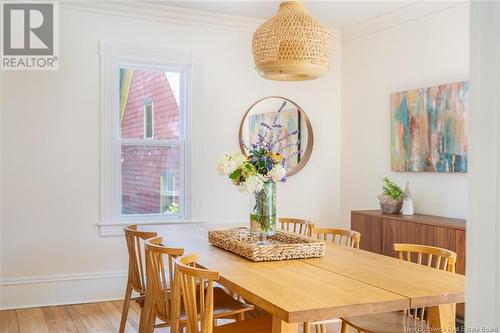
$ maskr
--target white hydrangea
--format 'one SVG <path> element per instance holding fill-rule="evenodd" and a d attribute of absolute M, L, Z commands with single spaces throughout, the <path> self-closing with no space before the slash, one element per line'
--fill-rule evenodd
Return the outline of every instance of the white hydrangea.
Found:
<path fill-rule="evenodd" d="M 265 177 L 259 174 L 258 174 L 247 177 L 245 181 L 239 184 L 238 188 L 240 192 L 247 193 L 255 193 L 261 191 L 264 187 Z"/>
<path fill-rule="evenodd" d="M 277 183 L 278 182 L 282 181 L 282 179 L 286 176 L 287 172 L 286 168 L 284 167 L 280 164 L 275 164 L 273 168 L 269 171 L 268 175 L 272 181 Z"/>
<path fill-rule="evenodd" d="M 232 153 L 226 153 L 218 160 L 217 165 L 218 174 L 229 175 L 244 164 L 247 159 L 241 152 L 234 152 Z"/>

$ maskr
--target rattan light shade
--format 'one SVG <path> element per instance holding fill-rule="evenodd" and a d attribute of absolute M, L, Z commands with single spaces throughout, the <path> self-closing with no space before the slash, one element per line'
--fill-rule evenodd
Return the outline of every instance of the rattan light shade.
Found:
<path fill-rule="evenodd" d="M 257 70 L 265 79 L 285 81 L 294 81 L 315 79 L 325 73 L 329 68 L 329 64 L 331 48 L 331 34 L 327 27 L 309 14 L 303 4 L 298 1 L 287 1 L 280 4 L 278 13 L 259 27 L 253 35 L 252 46 L 254 59 Z"/>

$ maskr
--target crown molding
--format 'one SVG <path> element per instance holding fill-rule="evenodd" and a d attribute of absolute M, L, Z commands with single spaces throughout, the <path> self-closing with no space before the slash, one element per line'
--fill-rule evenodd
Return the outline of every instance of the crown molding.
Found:
<path fill-rule="evenodd" d="M 459 1 L 416 1 L 398 9 L 390 12 L 340 29 L 342 37 L 342 43 L 346 44 L 357 39 L 385 30 L 404 24 L 419 20 L 456 7 L 469 5 L 470 1 L 461 0 Z"/>
<path fill-rule="evenodd" d="M 173 23 L 188 24 L 198 26 L 234 30 L 253 31 L 265 21 L 257 18 L 217 14 L 206 12 L 158 4 L 134 1 L 60 1 L 60 8 L 94 13 L 151 20 Z"/>
<path fill-rule="evenodd" d="M 266 20 L 263 19 L 239 16 L 217 14 L 165 5 L 158 3 L 135 1 L 86 1 L 78 0 L 70 1 L 60 1 L 60 8 L 101 14 L 134 18 L 205 27 L 245 31 L 253 31 Z M 334 31 L 340 30 L 342 44 L 346 44 L 352 41 L 372 34 L 434 15 L 440 12 L 460 6 L 469 5 L 470 0 L 460 0 L 456 1 L 415 1 L 395 10 L 340 29 L 330 28 Z"/>

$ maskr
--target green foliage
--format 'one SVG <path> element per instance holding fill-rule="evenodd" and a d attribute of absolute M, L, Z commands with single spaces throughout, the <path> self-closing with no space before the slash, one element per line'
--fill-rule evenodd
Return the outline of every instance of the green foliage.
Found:
<path fill-rule="evenodd" d="M 385 177 L 381 180 L 383 180 L 383 194 L 384 194 L 396 200 L 400 200 L 403 198 L 404 192 L 397 184 L 392 181 L 387 177 Z"/>
<path fill-rule="evenodd" d="M 240 182 L 244 182 L 246 178 L 253 175 L 257 173 L 255 166 L 253 165 L 249 162 L 245 162 L 242 166 L 238 168 L 234 171 L 228 176 L 235 184 L 239 184 Z"/>
<path fill-rule="evenodd" d="M 178 213 L 179 212 L 179 208 L 178 203 L 174 202 L 173 201 L 167 210 L 167 213 L 174 214 Z"/>
<path fill-rule="evenodd" d="M 263 148 L 259 149 L 255 149 L 252 151 L 250 153 L 249 159 L 256 170 L 259 174 L 266 175 L 270 169 L 273 165 L 273 161 L 270 157 L 270 152 L 267 150 Z"/>
<path fill-rule="evenodd" d="M 240 177 L 242 173 L 242 169 L 240 168 L 232 172 L 229 176 L 230 179 L 234 180 L 238 180 Z"/>

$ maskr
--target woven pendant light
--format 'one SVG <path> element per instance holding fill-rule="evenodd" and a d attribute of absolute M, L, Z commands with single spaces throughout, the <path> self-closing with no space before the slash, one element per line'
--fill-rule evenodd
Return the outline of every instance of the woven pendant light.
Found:
<path fill-rule="evenodd" d="M 284 1 L 280 5 L 278 13 L 259 27 L 253 35 L 252 46 L 256 68 L 260 75 L 269 80 L 289 81 L 310 80 L 317 78 L 326 72 L 329 68 L 331 45 L 331 34 L 327 27 L 316 19 L 309 15 L 304 5 L 298 1 Z"/>

